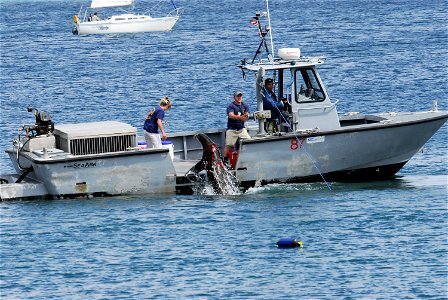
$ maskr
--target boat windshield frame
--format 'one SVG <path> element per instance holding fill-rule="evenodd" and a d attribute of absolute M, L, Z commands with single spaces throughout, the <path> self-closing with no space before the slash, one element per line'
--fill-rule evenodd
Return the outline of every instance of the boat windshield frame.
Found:
<path fill-rule="evenodd" d="M 317 75 L 314 67 L 302 67 L 294 69 L 294 74 L 295 102 L 299 104 L 321 102 L 325 101 L 326 97 L 321 81 Z M 297 73 L 300 72 L 300 74 Z"/>

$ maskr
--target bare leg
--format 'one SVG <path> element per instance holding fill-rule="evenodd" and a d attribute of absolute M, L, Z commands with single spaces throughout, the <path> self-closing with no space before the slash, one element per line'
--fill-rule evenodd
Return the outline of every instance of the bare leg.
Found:
<path fill-rule="evenodd" d="M 230 147 L 229 146 L 225 146 L 223 152 L 223 156 L 224 158 L 227 157 L 228 151 L 229 153 L 229 149 Z"/>
<path fill-rule="evenodd" d="M 223 154 L 223 158 L 226 159 L 229 152 L 233 150 L 231 149 L 234 147 L 228 146 L 227 145 L 224 147 Z"/>

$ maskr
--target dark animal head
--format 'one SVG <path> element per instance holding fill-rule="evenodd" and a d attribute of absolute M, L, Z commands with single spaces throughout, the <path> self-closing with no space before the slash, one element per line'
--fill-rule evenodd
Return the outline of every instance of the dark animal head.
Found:
<path fill-rule="evenodd" d="M 218 146 L 206 135 L 202 133 L 198 133 L 200 134 L 195 135 L 195 137 L 201 144 L 203 148 L 203 153 L 202 160 L 205 164 L 206 169 L 210 169 L 213 165 L 214 164 L 216 164 L 222 167 L 223 165 L 221 154 Z"/>

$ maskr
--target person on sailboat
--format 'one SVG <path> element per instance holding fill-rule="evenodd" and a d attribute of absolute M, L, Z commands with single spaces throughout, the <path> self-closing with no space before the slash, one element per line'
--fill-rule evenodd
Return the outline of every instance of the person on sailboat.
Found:
<path fill-rule="evenodd" d="M 92 21 L 100 21 L 101 20 L 97 13 L 98 12 L 94 12 L 93 16 L 92 17 Z"/>
<path fill-rule="evenodd" d="M 166 140 L 167 136 L 162 123 L 165 115 L 165 111 L 171 108 L 171 102 L 168 96 L 164 96 L 161 100 L 159 106 L 152 109 L 148 114 L 144 123 L 144 136 L 147 144 L 145 148 L 162 148 L 162 143 L 161 138 L 159 134 L 159 128 L 161 132 L 163 140 Z"/>
<path fill-rule="evenodd" d="M 225 146 L 223 153 L 224 159 L 226 159 L 228 154 L 231 149 L 235 144 L 238 138 L 246 139 L 250 139 L 250 135 L 248 133 L 244 123 L 249 119 L 249 115 L 250 111 L 248 105 L 242 102 L 243 96 L 242 92 L 236 90 L 233 94 L 234 101 L 228 105 L 227 109 L 227 113 L 228 117 L 227 126 Z"/>

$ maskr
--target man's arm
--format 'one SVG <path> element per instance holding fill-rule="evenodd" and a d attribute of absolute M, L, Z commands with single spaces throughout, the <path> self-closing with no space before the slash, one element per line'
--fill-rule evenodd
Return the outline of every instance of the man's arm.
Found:
<path fill-rule="evenodd" d="M 234 112 L 230 112 L 229 114 L 229 118 L 230 118 L 234 120 L 239 120 L 244 122 L 248 120 L 249 119 L 249 115 L 246 111 L 246 113 L 242 115 L 236 115 Z"/>

